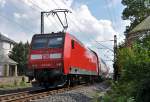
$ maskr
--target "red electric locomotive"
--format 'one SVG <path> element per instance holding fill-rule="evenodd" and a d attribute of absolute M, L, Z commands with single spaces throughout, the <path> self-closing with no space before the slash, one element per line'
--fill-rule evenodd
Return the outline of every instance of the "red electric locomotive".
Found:
<path fill-rule="evenodd" d="M 32 39 L 30 52 L 28 65 L 29 69 L 33 70 L 33 76 L 37 82 L 41 85 L 48 86 L 61 86 L 69 82 L 69 84 L 86 79 L 86 80 L 96 78 L 99 76 L 100 68 L 97 54 L 93 51 L 89 49 L 88 49 L 78 40 L 73 36 L 68 33 L 60 32 L 59 33 L 43 34 L 38 34 L 34 35 Z"/>

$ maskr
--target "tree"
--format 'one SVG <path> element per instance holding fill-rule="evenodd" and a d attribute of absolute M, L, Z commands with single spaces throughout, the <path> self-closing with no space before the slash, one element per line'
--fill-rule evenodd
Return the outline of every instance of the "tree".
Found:
<path fill-rule="evenodd" d="M 20 75 L 25 74 L 25 72 L 27 65 L 26 67 L 27 63 L 29 48 L 29 44 L 27 41 L 24 45 L 22 42 L 19 42 L 19 43 L 15 45 L 9 55 L 9 57 L 18 63 L 17 65 L 18 69 L 19 76 Z"/>
<path fill-rule="evenodd" d="M 29 49 L 29 42 L 28 41 L 24 44 L 25 50 L 24 49 L 25 53 L 24 55 L 25 61 L 26 66 L 28 62 L 27 63 L 28 59 Z"/>
<path fill-rule="evenodd" d="M 107 100 L 106 102 L 150 102 L 150 62 L 150 32 L 149 35 L 145 35 L 139 39 L 136 40 L 131 48 L 127 47 L 119 47 L 118 51 L 117 52 L 117 64 L 121 70 L 121 76 L 118 81 L 114 81 L 116 82 L 112 83 L 111 90 L 105 95 L 104 99 L 108 99 Z"/>
<path fill-rule="evenodd" d="M 148 1 L 150 0 L 122 0 L 122 4 L 127 7 L 123 10 L 122 17 L 123 20 L 129 20 L 131 21 L 131 25 L 126 27 L 126 29 L 125 34 L 126 34 L 134 28 L 137 24 L 141 23 L 141 21 L 142 21 L 147 17 L 150 15 L 150 10 L 149 3 Z"/>
<path fill-rule="evenodd" d="M 121 48 L 118 52 L 118 59 L 117 63 L 120 68 L 122 69 L 121 72 L 121 77 L 119 81 L 120 85 L 119 83 L 120 87 L 122 84 L 124 89 L 120 89 L 124 91 L 121 93 L 126 92 L 123 94 L 122 95 L 126 94 L 131 96 L 135 98 L 136 102 L 150 102 L 150 97 L 149 99 L 150 93 L 150 79 L 149 81 L 150 73 L 150 35 L 146 35 L 136 41 L 131 48 Z M 125 86 L 126 84 L 130 84 L 130 88 Z M 130 91 L 127 89 L 133 90 L 129 92 Z"/>

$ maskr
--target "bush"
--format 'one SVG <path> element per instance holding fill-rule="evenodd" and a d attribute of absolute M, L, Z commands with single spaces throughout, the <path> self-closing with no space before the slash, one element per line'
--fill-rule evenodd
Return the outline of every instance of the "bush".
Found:
<path fill-rule="evenodd" d="M 121 74 L 121 75 L 120 79 L 112 84 L 112 90 L 103 98 L 110 101 L 103 101 L 106 102 L 145 102 L 150 102 L 150 78 L 149 80 L 150 76 L 150 36 L 146 36 L 141 39 L 137 41 L 133 44 L 132 48 L 122 48 L 118 50 L 117 61 L 117 65 Z"/>
<path fill-rule="evenodd" d="M 150 102 L 150 79 L 145 79 L 145 81 L 144 79 L 142 83 L 141 81 L 141 85 L 139 85 L 137 92 L 136 101 L 139 102 Z"/>
<path fill-rule="evenodd" d="M 102 102 L 134 102 L 134 97 L 132 97 L 132 93 L 134 93 L 135 92 L 134 87 L 134 83 L 133 82 L 129 83 L 123 83 L 125 84 L 118 82 L 116 82 L 112 84 L 112 89 L 108 92 L 107 93 L 103 98 L 103 101 Z M 131 100 L 132 98 L 132 101 Z"/>

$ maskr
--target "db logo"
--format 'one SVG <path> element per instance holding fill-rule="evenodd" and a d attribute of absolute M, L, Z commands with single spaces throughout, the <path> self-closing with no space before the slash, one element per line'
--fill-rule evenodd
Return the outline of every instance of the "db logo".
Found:
<path fill-rule="evenodd" d="M 49 59 L 49 54 L 43 54 L 42 57 L 44 59 Z"/>

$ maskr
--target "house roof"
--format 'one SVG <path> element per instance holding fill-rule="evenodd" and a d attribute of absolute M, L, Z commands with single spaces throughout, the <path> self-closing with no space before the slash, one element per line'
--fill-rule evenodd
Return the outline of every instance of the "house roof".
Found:
<path fill-rule="evenodd" d="M 0 64 L 3 63 L 1 64 L 6 64 L 15 65 L 18 63 L 8 57 L 7 55 L 0 55 Z"/>
<path fill-rule="evenodd" d="M 14 44 L 16 44 L 16 42 L 5 36 L 0 33 L 0 41 L 3 41 L 8 42 Z"/>
<path fill-rule="evenodd" d="M 131 34 L 139 32 L 146 31 L 150 30 L 150 16 L 148 17 L 144 20 L 132 30 L 130 30 L 132 31 L 128 33 Z"/>

